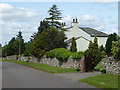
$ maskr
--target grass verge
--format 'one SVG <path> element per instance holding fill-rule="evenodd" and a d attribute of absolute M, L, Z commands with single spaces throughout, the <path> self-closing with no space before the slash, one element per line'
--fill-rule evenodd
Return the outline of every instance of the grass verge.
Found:
<path fill-rule="evenodd" d="M 57 73 L 64 73 L 75 72 L 77 71 L 73 68 L 64 68 L 51 66 L 46 64 L 36 63 L 31 63 L 23 61 L 17 61 L 13 60 L 15 61 L 11 60 L 1 60 L 4 61 L 8 61 L 12 63 L 15 63 L 23 65 L 37 69 L 48 72 L 56 74 Z"/>
<path fill-rule="evenodd" d="M 84 82 L 97 87 L 99 88 L 103 88 L 104 89 L 105 87 L 105 90 L 109 88 L 110 89 L 114 88 L 118 89 L 118 80 L 120 75 L 106 74 L 103 74 L 95 76 L 82 79 L 78 80 L 81 82 Z M 120 90 L 120 89 L 119 88 L 119 90 Z"/>
<path fill-rule="evenodd" d="M 10 61 L 8 60 L 0 60 L 1 61 Z"/>

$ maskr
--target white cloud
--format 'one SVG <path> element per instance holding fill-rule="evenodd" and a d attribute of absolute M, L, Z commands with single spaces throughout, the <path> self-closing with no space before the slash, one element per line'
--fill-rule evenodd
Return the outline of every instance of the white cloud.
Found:
<path fill-rule="evenodd" d="M 67 15 L 63 17 L 62 21 L 66 23 L 66 25 L 70 26 L 73 18 L 71 17 L 73 16 Z"/>
<path fill-rule="evenodd" d="M 102 26 L 103 27 L 104 26 L 104 22 L 100 19 L 99 19 L 87 14 L 83 15 L 80 15 L 79 18 L 80 25 L 85 26 L 97 27 L 101 27 Z"/>
<path fill-rule="evenodd" d="M 104 23 L 103 19 L 99 18 L 96 18 L 88 14 L 86 14 L 78 16 L 79 27 L 80 26 L 87 27 L 91 27 L 99 30 L 104 29 Z M 73 17 L 69 15 L 65 15 L 67 16 L 63 17 L 62 21 L 65 22 L 66 22 L 66 23 L 68 27 L 71 26 L 71 23 L 73 19 Z M 75 18 L 74 17 L 74 19 L 75 19 Z"/>
<path fill-rule="evenodd" d="M 117 33 L 118 35 L 118 29 L 114 28 L 111 28 L 105 31 L 105 32 L 109 34 L 113 33 Z"/>
<path fill-rule="evenodd" d="M 0 17 L 2 17 L 2 20 L 7 21 L 19 21 L 17 22 L 28 21 L 32 19 L 30 18 L 35 18 L 41 15 L 43 13 L 41 11 L 33 10 L 22 8 L 16 8 L 10 5 L 11 4 L 1 3 L 0 6 Z"/>
<path fill-rule="evenodd" d="M 1 26 L 6 23 L 2 20 L 0 20 L 0 26 Z"/>
<path fill-rule="evenodd" d="M 2 32 L 2 37 L 3 37 L 1 41 L 0 42 L 0 43 L 5 44 L 3 43 L 7 41 L 8 42 L 12 37 L 16 37 L 16 34 L 17 36 L 19 30 L 23 32 L 23 39 L 24 37 L 25 41 L 28 41 L 30 37 L 33 34 L 31 33 L 37 32 L 38 24 L 39 26 L 40 16 L 42 16 L 42 12 L 37 10 L 33 10 L 24 8 L 17 8 L 12 6 L 12 5 L 5 3 L 0 3 L 0 27 L 3 27 L 1 28 L 0 29 Z M 1 40 L 1 36 L 0 38 Z"/>

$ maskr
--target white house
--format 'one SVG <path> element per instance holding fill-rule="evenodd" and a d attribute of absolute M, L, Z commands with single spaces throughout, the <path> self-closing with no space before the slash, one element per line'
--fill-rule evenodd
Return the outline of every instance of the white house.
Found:
<path fill-rule="evenodd" d="M 79 27 L 79 22 L 78 24 L 77 19 L 75 19 L 77 20 L 73 19 L 72 26 L 68 28 L 65 27 L 63 27 L 67 29 L 67 31 L 65 31 L 65 33 L 67 37 L 66 43 L 67 42 L 69 44 L 68 49 L 70 50 L 71 43 L 72 39 L 72 37 L 75 37 L 76 38 L 77 50 L 78 51 L 86 51 L 84 50 L 88 49 L 89 43 L 91 39 L 93 41 L 95 36 L 97 36 L 98 40 L 98 44 L 99 46 L 103 45 L 105 48 L 106 41 L 108 37 L 108 35 L 104 33 L 94 29 L 87 27 Z"/>

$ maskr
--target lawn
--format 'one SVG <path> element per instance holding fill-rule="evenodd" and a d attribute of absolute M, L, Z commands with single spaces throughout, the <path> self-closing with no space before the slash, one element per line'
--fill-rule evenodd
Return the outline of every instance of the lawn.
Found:
<path fill-rule="evenodd" d="M 7 60 L 1 60 L 4 61 L 8 61 L 12 63 L 22 64 L 23 65 L 37 69 L 41 70 L 52 73 L 56 74 L 57 73 L 66 73 L 71 72 L 75 72 L 77 71 L 73 68 L 64 68 L 51 66 L 46 64 L 36 63 L 31 63 L 23 61 Z"/>
<path fill-rule="evenodd" d="M 118 75 L 108 74 L 103 74 L 95 76 L 82 79 L 78 80 L 81 82 L 84 82 L 97 87 L 100 88 L 107 88 L 105 90 L 108 88 L 118 88 Z M 120 79 L 120 78 L 119 77 L 119 79 Z M 119 90 L 120 90 L 120 89 L 119 88 Z"/>

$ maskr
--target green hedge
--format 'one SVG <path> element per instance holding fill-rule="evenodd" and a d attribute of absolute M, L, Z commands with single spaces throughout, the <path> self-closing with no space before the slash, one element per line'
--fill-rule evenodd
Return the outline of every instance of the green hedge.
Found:
<path fill-rule="evenodd" d="M 80 59 L 86 54 L 84 52 L 80 51 L 81 52 L 76 52 L 72 54 L 72 59 Z"/>
<path fill-rule="evenodd" d="M 72 53 L 72 52 L 64 48 L 56 48 L 58 49 L 54 49 L 48 52 L 46 52 L 45 56 L 48 58 L 54 58 L 54 57 L 58 59 L 59 61 L 63 61 L 66 62 L 71 55 L 72 57 L 72 59 L 79 59 L 84 56 L 85 53 L 81 51 L 79 52 Z"/>

